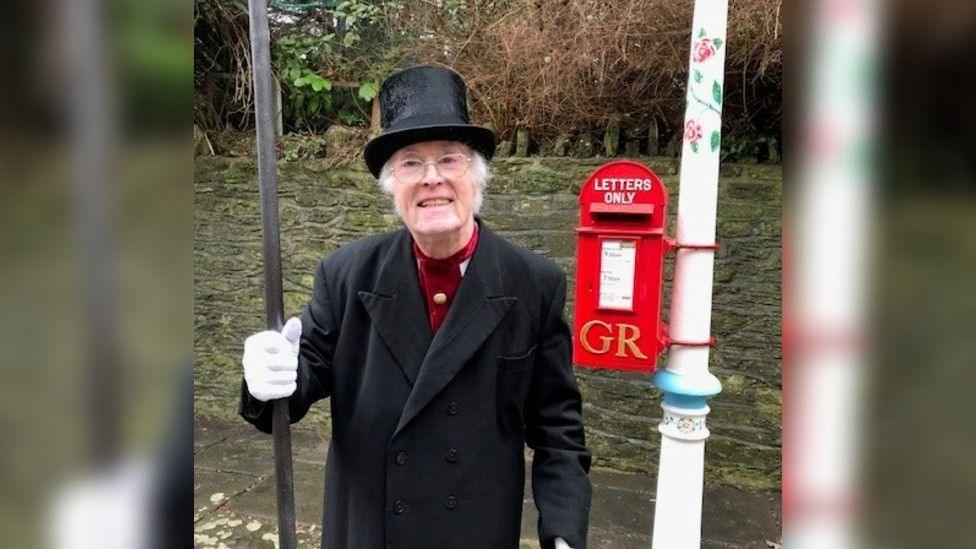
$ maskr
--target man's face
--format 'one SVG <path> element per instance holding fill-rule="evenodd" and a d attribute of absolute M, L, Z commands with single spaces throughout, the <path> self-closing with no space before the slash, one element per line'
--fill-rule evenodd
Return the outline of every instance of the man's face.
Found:
<path fill-rule="evenodd" d="M 474 156 L 468 147 L 460 143 L 449 141 L 431 141 L 414 144 L 399 150 L 391 157 L 390 166 L 394 169 L 393 194 L 396 210 L 412 234 L 426 236 L 436 236 L 458 231 L 473 219 L 473 204 L 477 191 L 474 179 L 474 172 L 470 164 Z M 424 163 L 422 176 L 415 182 L 404 182 L 397 174 L 406 171 L 405 166 L 417 167 L 417 162 Z M 446 166 L 457 161 L 464 162 L 467 167 L 460 176 L 447 178 L 441 171 L 450 171 Z"/>

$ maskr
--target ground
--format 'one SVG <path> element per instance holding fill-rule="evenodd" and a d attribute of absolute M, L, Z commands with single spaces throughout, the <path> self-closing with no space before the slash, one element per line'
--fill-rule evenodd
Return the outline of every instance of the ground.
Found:
<path fill-rule="evenodd" d="M 196 547 L 272 547 L 277 545 L 271 438 L 242 421 L 238 423 L 197 420 L 195 424 L 194 538 Z M 654 503 L 654 478 L 644 474 L 618 472 L 606 469 L 595 469 L 590 473 L 594 488 L 590 520 L 589 547 L 619 549 L 649 547 Z M 766 549 L 769 541 L 778 541 L 780 537 L 781 509 L 778 492 L 754 491 L 722 486 L 706 487 L 703 506 L 703 548 Z M 300 547 L 317 547 L 320 539 L 324 483 L 324 468 L 328 439 L 297 430 L 293 435 L 295 494 Z M 536 530 L 536 511 L 527 485 L 523 511 L 521 549 L 539 548 Z"/>

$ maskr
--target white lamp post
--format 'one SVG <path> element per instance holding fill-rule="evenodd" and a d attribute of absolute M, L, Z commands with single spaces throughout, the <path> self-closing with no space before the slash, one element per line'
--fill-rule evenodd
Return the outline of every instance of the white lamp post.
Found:
<path fill-rule="evenodd" d="M 707 399 L 721 391 L 720 381 L 708 371 L 709 347 L 706 342 L 710 339 L 717 194 L 728 4 L 727 0 L 696 0 L 694 11 L 677 217 L 676 241 L 678 245 L 670 311 L 669 337 L 671 341 L 666 367 L 654 374 L 653 383 L 664 392 L 663 417 L 659 429 L 662 434 L 652 546 L 656 549 L 690 549 L 700 547 L 704 457 L 704 443 L 710 434 L 704 422 L 708 412 Z"/>

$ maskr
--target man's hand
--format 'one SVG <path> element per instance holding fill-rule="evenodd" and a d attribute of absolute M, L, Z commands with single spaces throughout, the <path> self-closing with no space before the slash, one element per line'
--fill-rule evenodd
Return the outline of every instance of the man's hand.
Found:
<path fill-rule="evenodd" d="M 573 549 L 560 537 L 556 537 L 554 541 L 554 545 L 555 549 Z"/>
<path fill-rule="evenodd" d="M 270 400 L 288 397 L 294 393 L 296 388 L 299 342 L 302 330 L 301 319 L 294 317 L 287 321 L 281 332 L 265 331 L 254 334 L 245 340 L 243 360 L 244 374 L 248 392 L 256 399 L 263 402 Z"/>

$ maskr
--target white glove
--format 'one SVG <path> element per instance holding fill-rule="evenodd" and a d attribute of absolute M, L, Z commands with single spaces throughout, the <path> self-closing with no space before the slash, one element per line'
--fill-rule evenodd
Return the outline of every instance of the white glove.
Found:
<path fill-rule="evenodd" d="M 245 379 L 249 393 L 256 399 L 263 402 L 270 400 L 289 397 L 296 389 L 299 344 L 302 328 L 300 318 L 292 317 L 287 322 L 280 333 L 275 331 L 265 331 L 254 334 L 247 338 L 244 345 L 243 363 Z"/>
<path fill-rule="evenodd" d="M 568 543 L 564 541 L 562 537 L 556 537 L 554 541 L 554 545 L 555 549 L 572 549 L 568 544 Z"/>
<path fill-rule="evenodd" d="M 71 482 L 69 486 L 60 488 L 52 505 L 50 537 L 50 546 L 56 549 L 148 549 L 151 545 L 148 540 L 153 539 L 149 531 L 155 518 L 151 504 L 154 476 L 158 474 L 151 464 L 141 459 L 114 465 L 108 470 L 92 473 Z"/>

